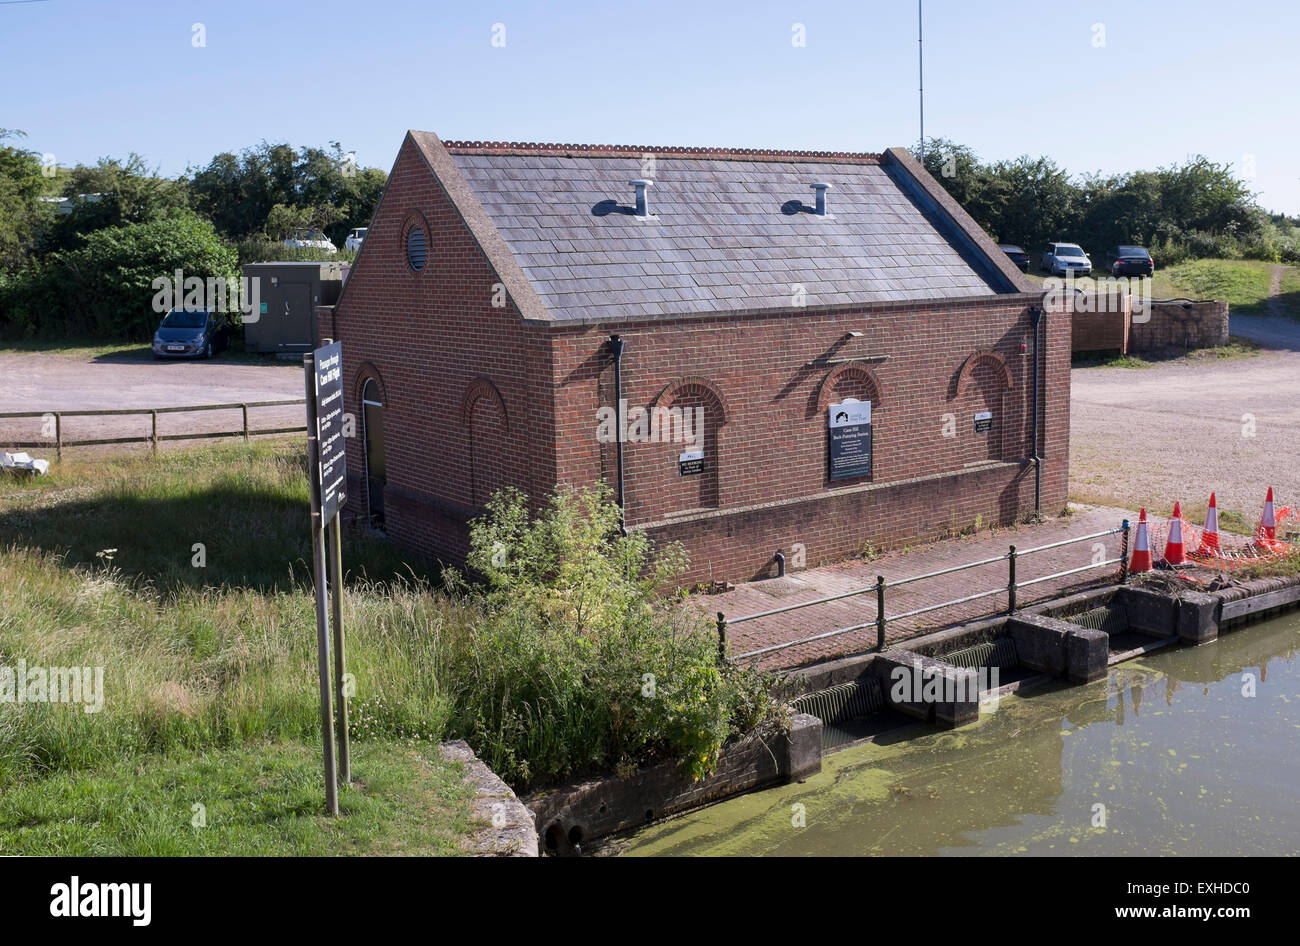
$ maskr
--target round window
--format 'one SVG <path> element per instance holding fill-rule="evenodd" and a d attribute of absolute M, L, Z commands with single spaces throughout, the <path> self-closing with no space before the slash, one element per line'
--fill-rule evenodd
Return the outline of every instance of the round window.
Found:
<path fill-rule="evenodd" d="M 426 235 L 422 226 L 416 224 L 409 229 L 406 242 L 406 248 L 408 263 L 412 270 L 418 272 L 422 270 L 427 260 L 427 248 Z"/>

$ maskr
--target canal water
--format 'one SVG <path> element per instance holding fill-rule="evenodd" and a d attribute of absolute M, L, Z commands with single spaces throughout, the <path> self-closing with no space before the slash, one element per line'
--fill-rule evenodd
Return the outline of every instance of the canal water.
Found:
<path fill-rule="evenodd" d="M 740 797 L 643 830 L 622 847 L 623 855 L 1300 855 L 1300 613 L 1228 631 L 1219 641 L 1193 648 L 1166 648 L 1111 668 L 1107 679 L 1087 686 L 1056 686 L 1006 698 L 974 724 L 944 733 L 916 725 L 826 757 L 822 773 L 806 781 Z"/>

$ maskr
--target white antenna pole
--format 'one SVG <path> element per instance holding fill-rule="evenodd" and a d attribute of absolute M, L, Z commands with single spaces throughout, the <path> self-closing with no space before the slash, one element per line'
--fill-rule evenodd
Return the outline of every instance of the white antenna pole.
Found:
<path fill-rule="evenodd" d="M 924 116 L 924 89 L 923 66 L 923 39 L 922 6 L 923 0 L 918 0 L 918 65 L 919 87 L 920 121 L 920 159 L 923 164 L 925 153 Z"/>

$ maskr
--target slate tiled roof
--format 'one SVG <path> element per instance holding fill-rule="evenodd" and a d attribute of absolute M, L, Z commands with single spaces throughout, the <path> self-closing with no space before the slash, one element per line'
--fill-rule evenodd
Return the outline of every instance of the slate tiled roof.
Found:
<path fill-rule="evenodd" d="M 843 160 L 758 155 L 751 160 L 689 154 L 657 155 L 648 201 L 653 220 L 633 214 L 634 191 L 629 181 L 644 176 L 639 156 L 622 153 L 497 152 L 448 146 L 450 157 L 554 319 L 617 318 L 790 307 L 798 286 L 803 286 L 807 306 L 992 295 L 996 290 L 963 245 L 944 233 L 944 223 L 923 211 L 885 166 L 867 156 Z M 831 183 L 828 217 L 812 214 L 813 182 Z"/>

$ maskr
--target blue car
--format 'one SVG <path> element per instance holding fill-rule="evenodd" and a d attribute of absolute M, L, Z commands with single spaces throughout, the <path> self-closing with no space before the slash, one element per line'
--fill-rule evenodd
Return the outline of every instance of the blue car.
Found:
<path fill-rule="evenodd" d="M 229 336 L 225 321 L 219 314 L 202 311 L 172 310 L 165 315 L 151 343 L 154 358 L 211 358 L 216 352 L 228 347 Z"/>

